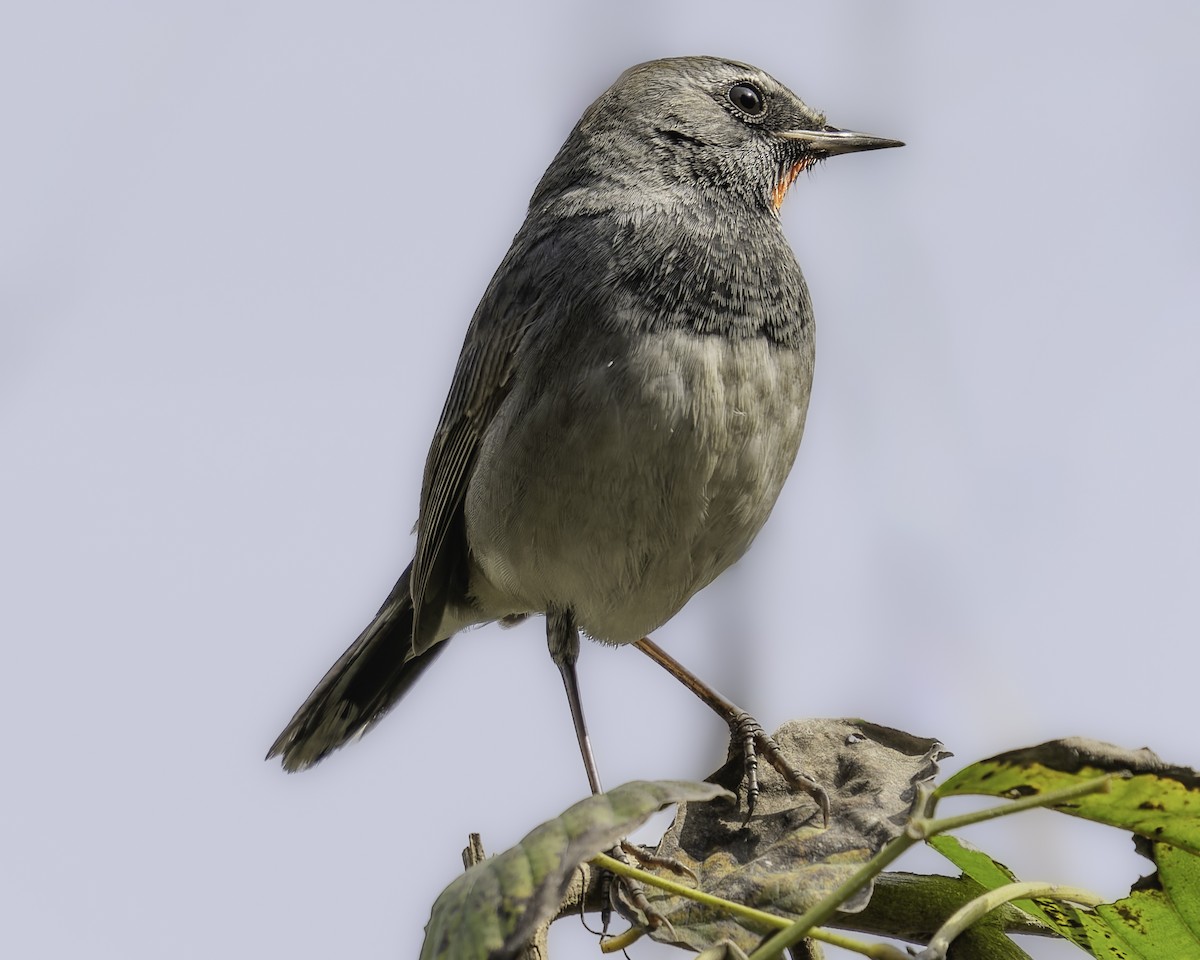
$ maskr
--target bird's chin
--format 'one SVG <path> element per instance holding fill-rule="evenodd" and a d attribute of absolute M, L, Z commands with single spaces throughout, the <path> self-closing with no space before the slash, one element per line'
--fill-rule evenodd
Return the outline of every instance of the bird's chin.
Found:
<path fill-rule="evenodd" d="M 772 205 L 774 210 L 778 212 L 789 189 L 799 175 L 817 163 L 822 158 L 814 154 L 807 154 L 782 172 L 780 177 L 772 191 Z"/>

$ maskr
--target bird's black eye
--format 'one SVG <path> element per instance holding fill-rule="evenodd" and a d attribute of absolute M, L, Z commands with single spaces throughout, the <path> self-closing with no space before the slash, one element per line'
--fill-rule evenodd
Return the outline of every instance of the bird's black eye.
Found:
<path fill-rule="evenodd" d="M 728 95 L 730 102 L 743 113 L 749 116 L 759 116 L 765 111 L 765 99 L 761 91 L 755 86 L 749 83 L 738 83 L 730 88 Z"/>

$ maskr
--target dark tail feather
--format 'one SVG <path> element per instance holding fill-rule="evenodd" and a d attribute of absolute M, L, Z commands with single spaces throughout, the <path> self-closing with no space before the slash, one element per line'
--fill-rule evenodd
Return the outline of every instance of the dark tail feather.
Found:
<path fill-rule="evenodd" d="M 410 566 L 403 574 L 373 620 L 321 680 L 270 748 L 266 759 L 281 755 L 283 767 L 290 773 L 310 767 L 341 746 L 365 733 L 391 709 L 444 648 L 445 643 L 438 643 L 418 657 L 412 654 L 413 607 L 409 591 Z"/>

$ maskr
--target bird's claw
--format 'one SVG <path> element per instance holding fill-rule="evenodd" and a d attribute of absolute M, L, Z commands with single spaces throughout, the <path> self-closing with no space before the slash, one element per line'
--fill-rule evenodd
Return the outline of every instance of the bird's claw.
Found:
<path fill-rule="evenodd" d="M 791 789 L 802 791 L 812 798 L 822 812 L 823 826 L 829 826 L 830 806 L 827 791 L 811 777 L 797 770 L 787 761 L 777 743 L 763 729 L 756 719 L 744 711 L 738 711 L 729 722 L 731 736 L 730 755 L 740 746 L 743 764 L 743 777 L 746 784 L 747 813 L 746 823 L 752 819 L 760 791 L 758 779 L 758 757 L 760 753 L 783 778 Z"/>
<path fill-rule="evenodd" d="M 669 920 L 647 899 L 644 885 L 631 877 L 618 877 L 605 870 L 600 877 L 601 911 L 601 929 L 603 934 L 607 934 L 614 907 L 622 893 L 626 902 L 621 912 L 633 922 L 633 917 L 641 916 L 645 928 L 652 930 L 664 925 L 670 928 Z M 609 852 L 609 856 L 631 866 L 630 859 L 637 860 L 641 866 L 663 866 L 674 871 L 695 875 L 678 861 L 671 858 L 661 858 L 639 848 L 627 841 L 622 841 Z"/>

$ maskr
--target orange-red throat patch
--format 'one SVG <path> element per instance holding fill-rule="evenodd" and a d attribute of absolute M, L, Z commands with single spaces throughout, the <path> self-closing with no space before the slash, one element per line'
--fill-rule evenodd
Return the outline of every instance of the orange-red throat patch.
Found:
<path fill-rule="evenodd" d="M 774 187 L 772 193 L 772 205 L 774 210 L 778 212 L 789 189 L 799 174 L 812 165 L 816 157 L 808 156 L 803 158 L 786 171 Z"/>

